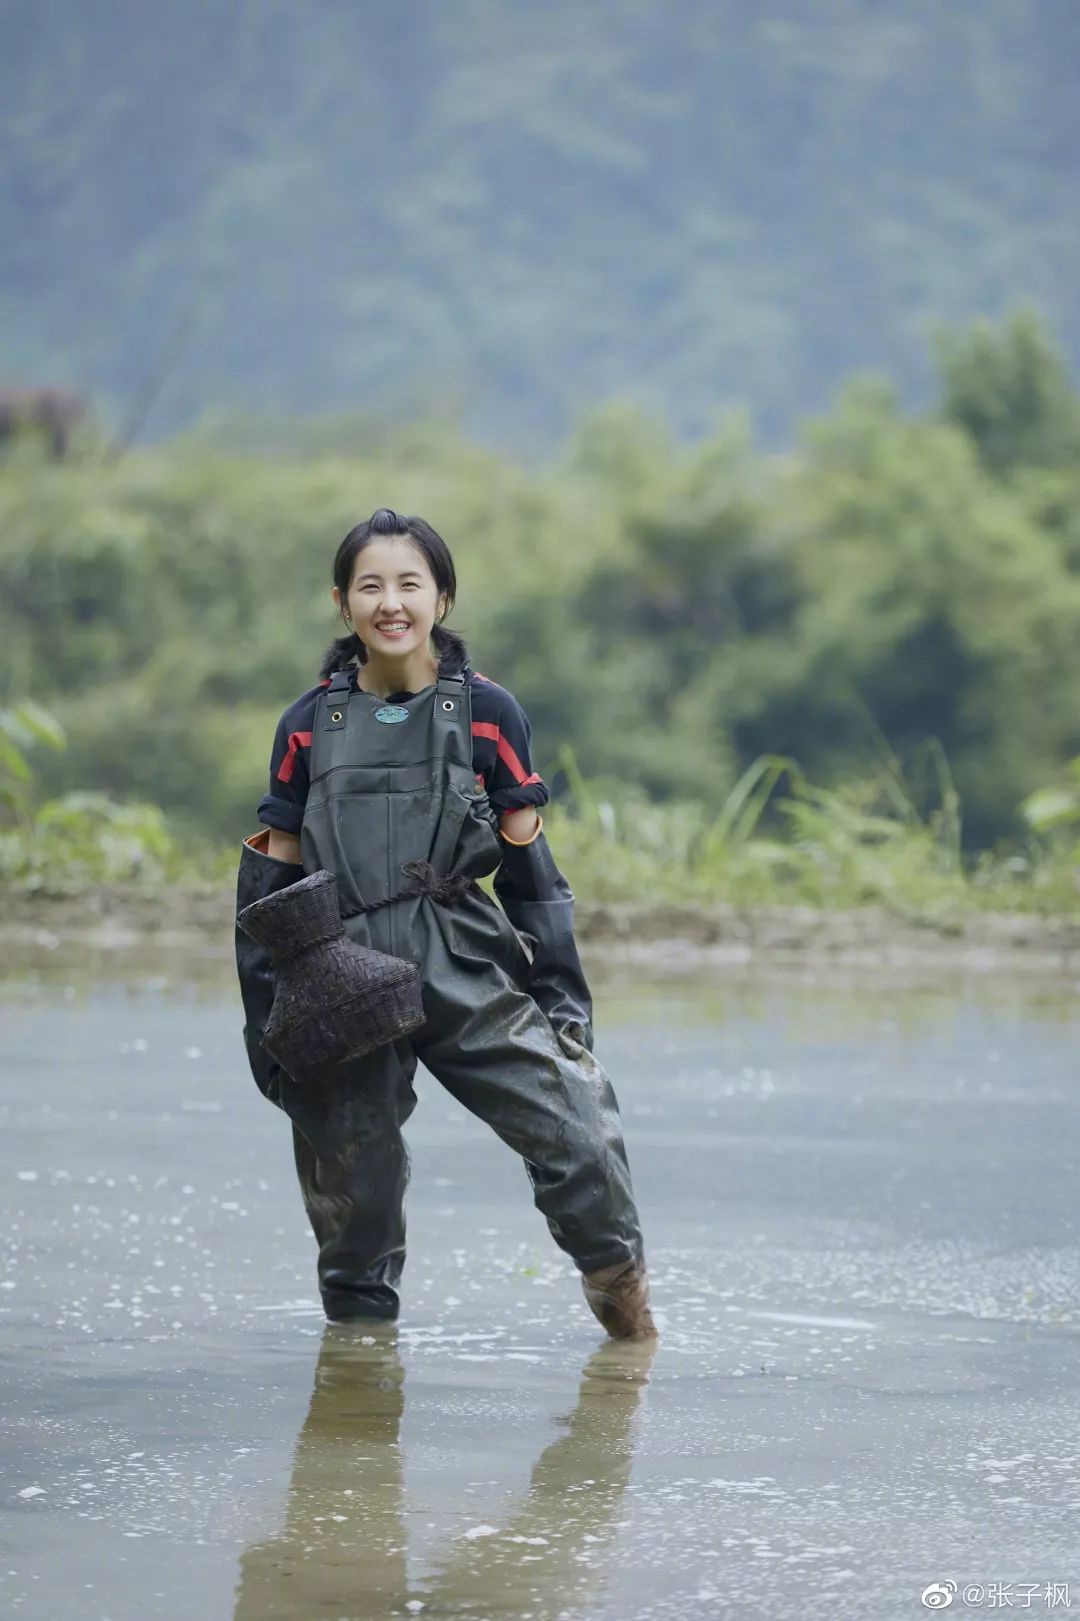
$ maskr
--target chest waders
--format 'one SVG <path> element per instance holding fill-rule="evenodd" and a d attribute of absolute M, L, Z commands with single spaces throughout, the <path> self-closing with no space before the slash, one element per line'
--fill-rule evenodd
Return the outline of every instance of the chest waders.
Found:
<path fill-rule="evenodd" d="M 401 870 L 408 862 L 428 862 L 439 877 L 477 878 L 496 871 L 505 849 L 473 765 L 470 694 L 464 677 L 443 675 L 435 685 L 392 705 L 352 687 L 351 674 L 339 671 L 318 702 L 312 733 L 310 787 L 301 832 L 302 867 L 274 860 L 246 840 L 241 861 L 238 907 L 323 867 L 336 875 L 345 928 L 353 940 L 419 964 L 426 1023 L 410 1036 L 296 1084 L 264 1053 L 259 1040 L 272 997 L 272 974 L 258 947 L 238 936 L 237 955 L 247 1020 L 245 1039 L 257 1083 L 292 1120 L 295 1160 L 305 1206 L 319 1246 L 318 1275 L 325 1311 L 331 1319 L 396 1317 L 405 1249 L 404 1199 L 409 1163 L 401 1128 L 417 1104 L 413 1082 L 418 1059 L 453 1096 L 523 1157 L 536 1202 L 556 1242 L 585 1274 L 644 1258 L 614 1089 L 587 1048 L 560 1038 L 527 991 L 530 963 L 507 916 L 476 887 L 446 904 L 423 894 L 391 899 L 414 887 Z"/>

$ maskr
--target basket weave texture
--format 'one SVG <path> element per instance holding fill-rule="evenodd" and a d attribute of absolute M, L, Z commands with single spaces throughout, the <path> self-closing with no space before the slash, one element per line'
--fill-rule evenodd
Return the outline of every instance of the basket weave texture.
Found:
<path fill-rule="evenodd" d="M 358 1058 L 420 1027 L 424 1021 L 418 972 L 415 964 L 356 943 L 347 938 L 339 909 L 336 877 L 321 870 L 244 908 L 237 916 L 238 925 L 269 952 L 275 971 L 275 997 L 263 1038 L 263 1045 L 295 1080 L 314 1068 Z"/>

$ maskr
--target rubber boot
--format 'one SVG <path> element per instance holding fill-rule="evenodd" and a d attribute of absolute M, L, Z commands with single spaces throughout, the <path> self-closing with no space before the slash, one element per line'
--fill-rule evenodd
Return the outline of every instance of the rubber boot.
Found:
<path fill-rule="evenodd" d="M 631 1259 L 581 1276 L 585 1300 L 609 1335 L 618 1339 L 648 1339 L 657 1337 L 657 1331 L 648 1303 L 648 1280 L 644 1269 Z"/>

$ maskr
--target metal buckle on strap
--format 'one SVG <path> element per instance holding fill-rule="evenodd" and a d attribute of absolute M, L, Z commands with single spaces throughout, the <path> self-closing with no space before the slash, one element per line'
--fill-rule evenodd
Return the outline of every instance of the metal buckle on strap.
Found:
<path fill-rule="evenodd" d="M 347 721 L 348 705 L 352 689 L 352 671 L 347 669 L 334 672 L 325 695 L 324 718 L 323 730 L 336 731 L 344 728 Z"/>
<path fill-rule="evenodd" d="M 465 687 L 465 679 L 463 674 L 440 676 L 437 684 L 436 705 L 436 714 L 438 718 L 448 721 L 455 720 L 460 712 L 461 702 Z"/>

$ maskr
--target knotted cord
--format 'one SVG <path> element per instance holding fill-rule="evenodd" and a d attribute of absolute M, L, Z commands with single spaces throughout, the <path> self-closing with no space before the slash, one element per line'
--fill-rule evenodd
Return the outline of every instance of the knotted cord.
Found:
<path fill-rule="evenodd" d="M 402 900 L 425 896 L 440 904 L 450 904 L 462 900 L 475 889 L 473 879 L 463 875 L 439 875 L 427 860 L 417 860 L 404 863 L 401 868 L 403 875 L 416 880 L 416 887 L 399 891 L 380 900 L 342 910 L 342 918 L 370 912 Z"/>

